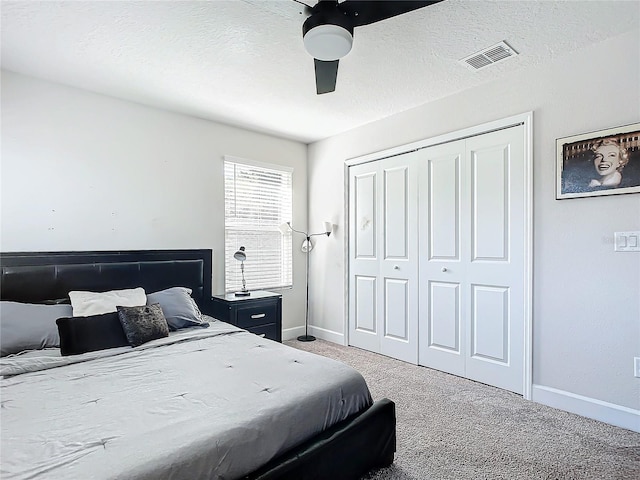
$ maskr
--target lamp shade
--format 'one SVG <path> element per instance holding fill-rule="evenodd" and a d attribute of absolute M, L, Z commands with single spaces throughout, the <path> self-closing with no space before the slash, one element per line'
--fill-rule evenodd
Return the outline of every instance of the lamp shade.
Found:
<path fill-rule="evenodd" d="M 285 222 L 287 223 L 282 223 L 278 228 L 279 230 L 283 235 L 289 232 L 290 230 L 290 222 Z"/>
<path fill-rule="evenodd" d="M 324 222 L 325 231 L 328 237 L 332 232 L 333 228 L 333 224 L 330 222 Z"/>
<path fill-rule="evenodd" d="M 244 262 L 246 259 L 245 247 L 243 246 L 241 246 L 238 251 L 237 250 L 234 254 L 234 258 L 239 261 Z"/>
<path fill-rule="evenodd" d="M 301 251 L 305 253 L 308 253 L 312 251 L 313 249 L 313 243 L 309 240 L 307 240 L 305 239 L 302 244 L 301 247 Z"/>

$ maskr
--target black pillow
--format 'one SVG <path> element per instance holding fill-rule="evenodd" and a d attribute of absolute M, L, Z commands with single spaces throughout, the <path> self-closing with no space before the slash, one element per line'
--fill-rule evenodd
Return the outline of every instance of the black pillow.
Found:
<path fill-rule="evenodd" d="M 104 314 L 84 317 L 65 317 L 57 319 L 56 322 L 60 338 L 60 342 L 61 356 L 74 355 L 99 350 L 129 345 L 117 313 L 113 312 Z"/>
<path fill-rule="evenodd" d="M 130 345 L 135 347 L 152 340 L 169 336 L 169 330 L 167 321 L 159 304 L 154 304 L 145 306 L 129 307 L 117 306 L 117 311 L 123 330 Z"/>

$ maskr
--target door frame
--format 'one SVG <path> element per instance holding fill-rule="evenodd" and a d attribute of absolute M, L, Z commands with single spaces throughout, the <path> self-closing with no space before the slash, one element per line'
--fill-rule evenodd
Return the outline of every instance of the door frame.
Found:
<path fill-rule="evenodd" d="M 349 167 L 371 162 L 425 148 L 509 128 L 518 125 L 524 125 L 524 183 L 525 217 L 524 221 L 525 229 L 524 244 L 525 252 L 524 306 L 523 385 L 523 398 L 531 401 L 533 377 L 532 342 L 533 298 L 533 165 L 533 110 L 523 113 L 425 139 L 410 143 L 347 159 L 344 163 L 344 190 L 345 194 L 344 207 L 345 225 L 349 225 L 349 198 L 350 180 Z M 349 253 L 349 232 L 347 228 L 343 245 L 345 285 L 349 285 L 350 272 Z M 344 294 L 344 344 L 349 345 L 349 289 L 346 287 Z"/>

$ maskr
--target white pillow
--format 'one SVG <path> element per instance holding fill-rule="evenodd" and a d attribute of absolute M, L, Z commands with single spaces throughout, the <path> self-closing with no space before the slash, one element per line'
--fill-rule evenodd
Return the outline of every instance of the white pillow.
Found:
<path fill-rule="evenodd" d="M 117 311 L 116 306 L 133 307 L 146 305 L 146 294 L 143 288 L 139 287 L 134 289 L 130 289 L 114 290 L 102 293 L 83 291 L 73 291 L 69 292 L 74 317 L 80 317 L 103 314 Z"/>

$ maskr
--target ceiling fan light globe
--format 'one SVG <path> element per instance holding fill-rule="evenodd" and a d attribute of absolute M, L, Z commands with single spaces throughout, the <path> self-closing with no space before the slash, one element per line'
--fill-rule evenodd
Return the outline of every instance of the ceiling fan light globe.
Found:
<path fill-rule="evenodd" d="M 307 31 L 303 38 L 305 49 L 313 58 L 324 61 L 331 61 L 338 60 L 348 54 L 352 48 L 353 40 L 353 34 L 341 26 L 329 24 L 319 25 Z"/>

